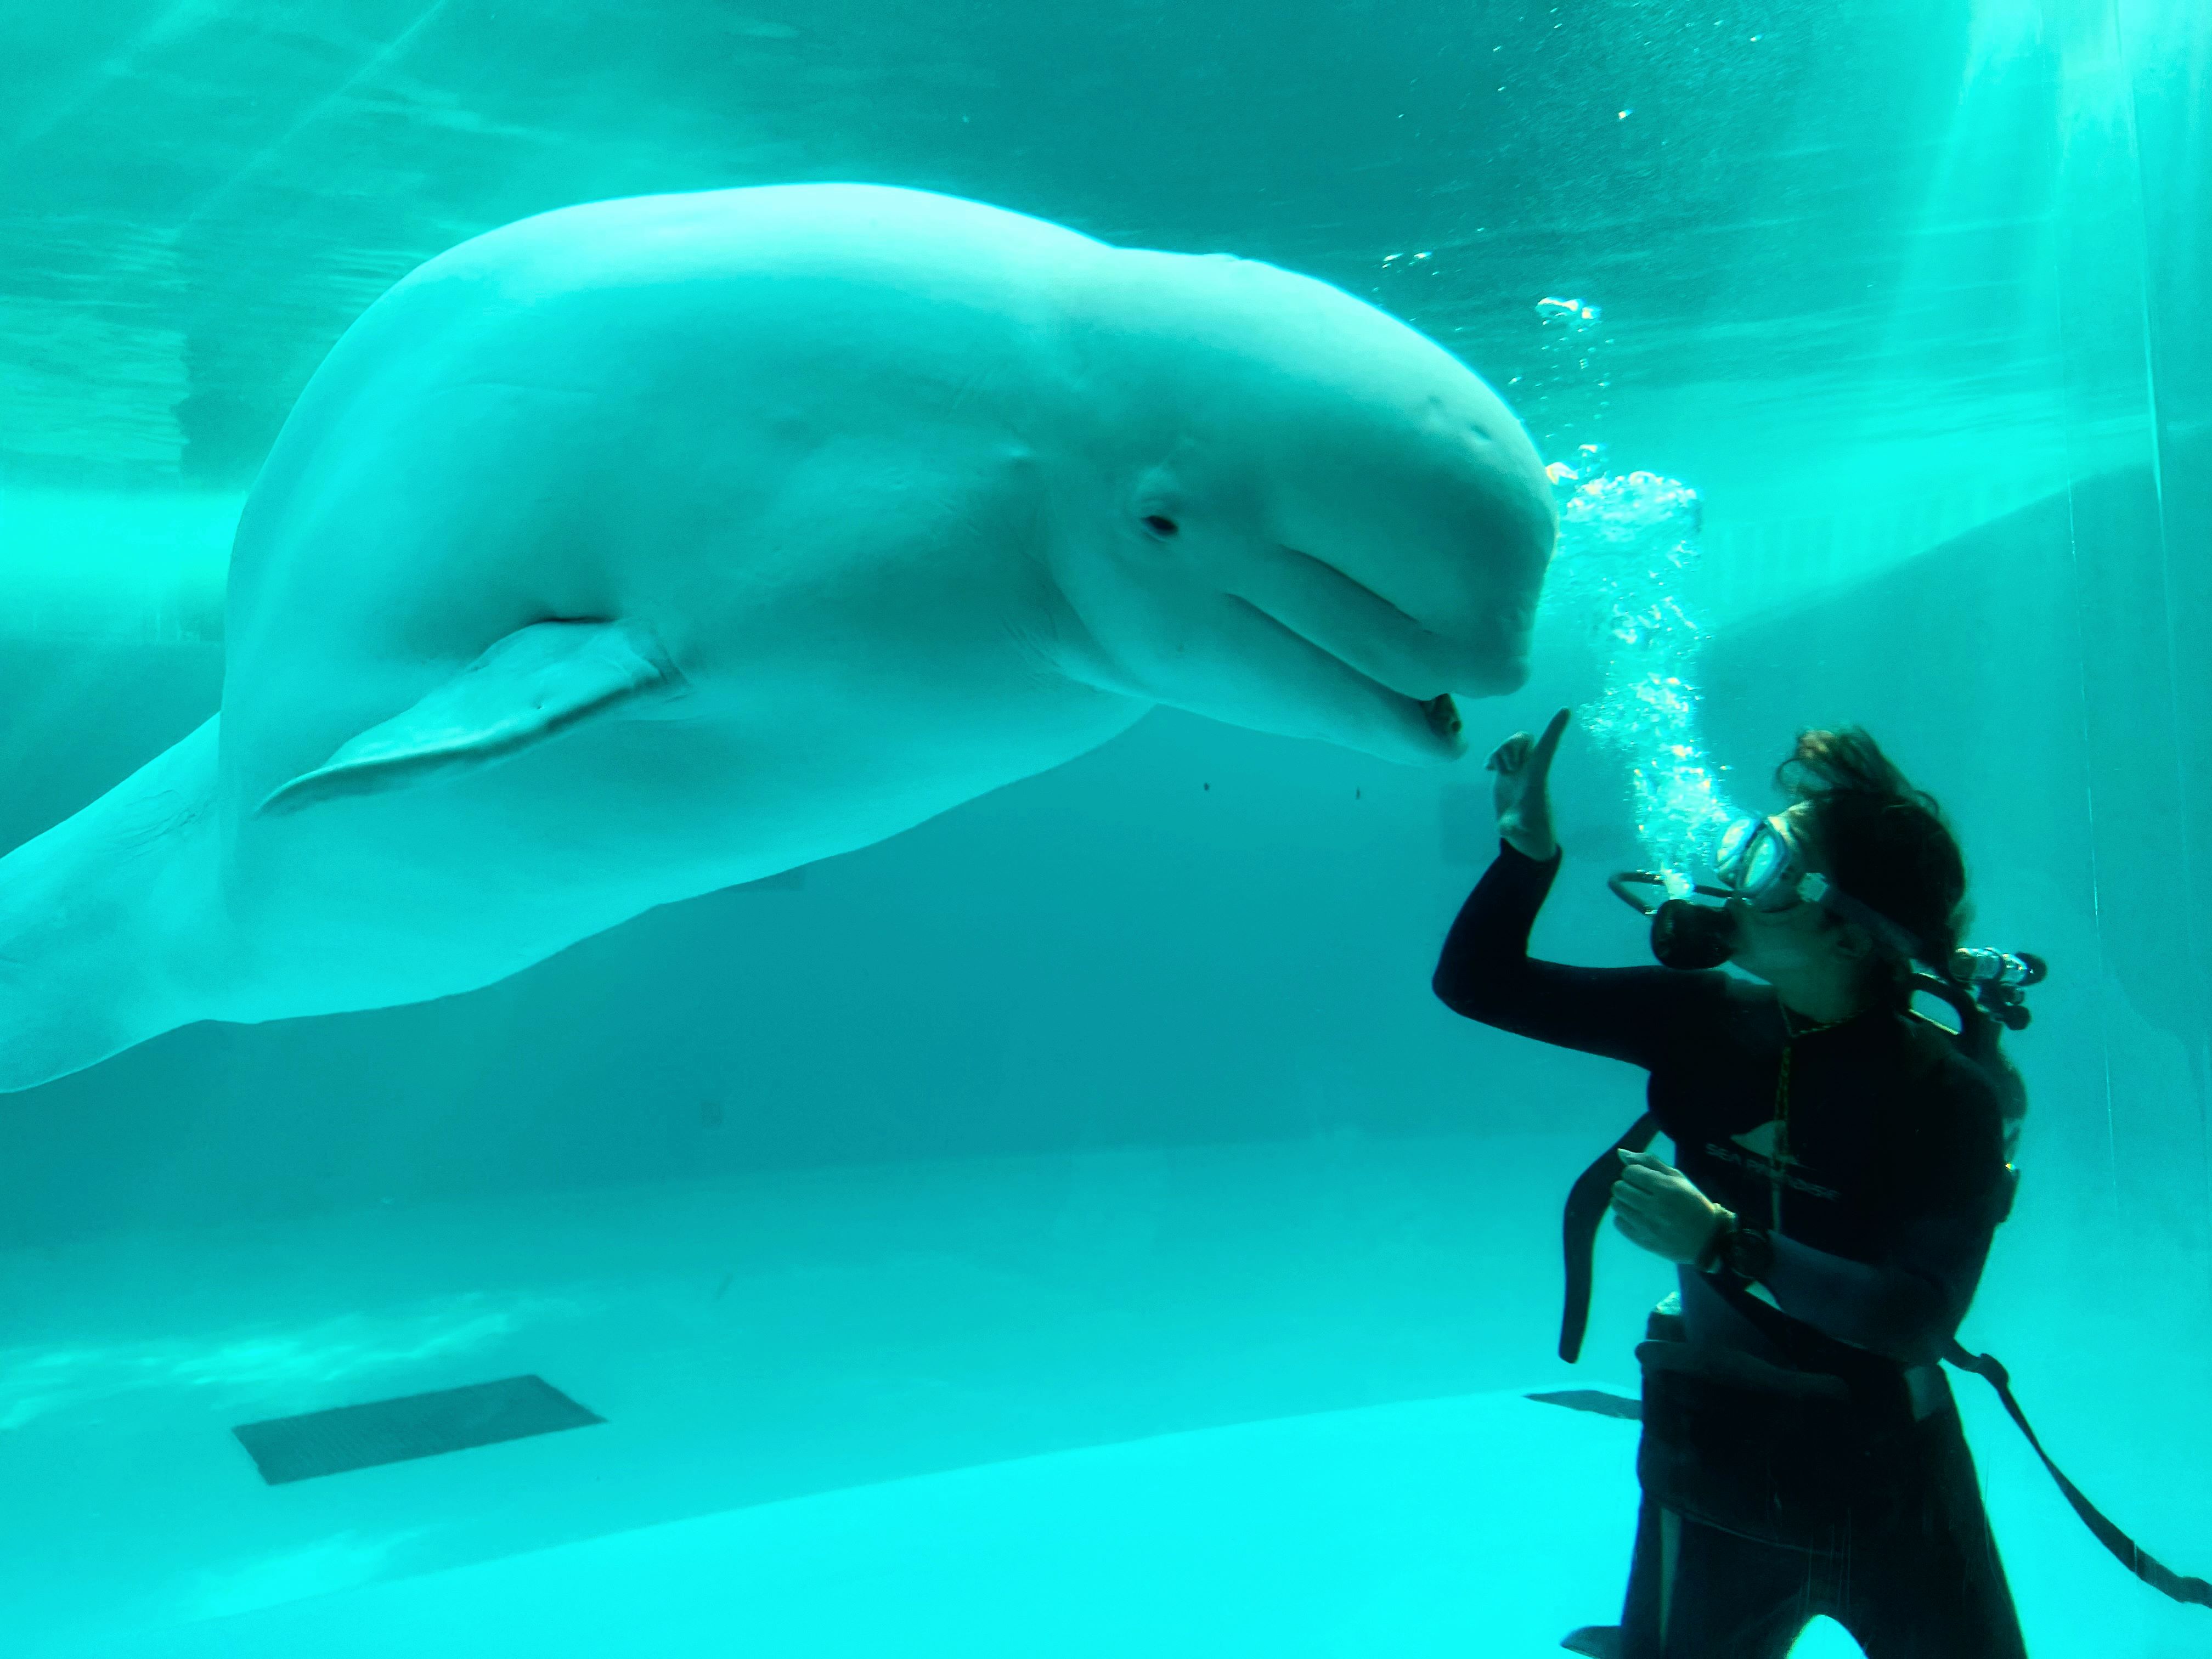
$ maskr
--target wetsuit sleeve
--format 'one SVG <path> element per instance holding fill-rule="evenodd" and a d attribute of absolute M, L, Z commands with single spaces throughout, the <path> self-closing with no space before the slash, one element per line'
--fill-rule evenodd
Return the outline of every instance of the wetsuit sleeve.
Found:
<path fill-rule="evenodd" d="M 1501 852 L 1462 907 L 1449 932 L 1433 979 L 1434 992 L 1445 1005 L 1463 1016 L 1513 1033 L 1651 1068 L 1683 1041 L 1692 1025 L 1706 1026 L 1718 999 L 1716 975 L 1659 968 L 1592 969 L 1544 962 L 1528 956 L 1528 937 L 1559 867 L 1559 857 L 1540 863 L 1501 843 Z"/>
<path fill-rule="evenodd" d="M 1772 1263 L 1762 1279 L 1784 1310 L 1844 1340 L 1913 1363 L 1933 1362 L 1963 1318 L 1974 1294 L 2002 1209 L 2005 1176 L 2001 1112 L 1995 1089 L 1971 1063 L 1954 1058 L 1922 1089 L 1906 1091 L 1895 1141 L 1898 1176 L 1886 1232 L 1889 1245 L 1877 1262 L 1862 1262 L 1824 1252 L 1784 1236 L 1771 1236 Z"/>
<path fill-rule="evenodd" d="M 1933 1362 L 1963 1318 L 1990 1244 L 1990 1229 L 1952 1218 L 1932 1216 L 1914 1218 L 1899 1228 L 1894 1246 L 1880 1263 L 1863 1263 L 1820 1250 L 1783 1235 L 1770 1235 L 1773 1259 L 1762 1280 L 1783 1310 L 1836 1338 L 1913 1364 Z"/>

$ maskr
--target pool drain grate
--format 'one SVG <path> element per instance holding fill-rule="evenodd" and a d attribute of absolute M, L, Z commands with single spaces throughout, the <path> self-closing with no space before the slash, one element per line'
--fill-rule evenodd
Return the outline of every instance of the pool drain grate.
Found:
<path fill-rule="evenodd" d="M 1532 1394 L 1527 1396 L 1529 1400 L 1577 1410 L 1631 1420 L 1641 1420 L 1641 1401 L 1636 1399 L 1595 1389 L 1571 1389 L 1559 1391 Z"/>
<path fill-rule="evenodd" d="M 603 1419 L 535 1376 L 523 1376 L 240 1425 L 232 1431 L 252 1458 L 267 1484 L 283 1484 L 603 1423 Z"/>

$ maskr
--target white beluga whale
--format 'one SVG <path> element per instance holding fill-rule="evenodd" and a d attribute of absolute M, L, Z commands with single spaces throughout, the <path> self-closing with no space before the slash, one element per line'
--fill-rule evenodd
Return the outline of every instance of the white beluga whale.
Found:
<path fill-rule="evenodd" d="M 301 394 L 243 509 L 230 568 L 221 713 L 88 808 L 0 860 L 0 1090 L 28 1088 L 195 1019 L 250 1022 L 418 1001 L 487 985 L 647 909 L 875 842 L 980 794 L 1090 751 L 1160 704 L 1410 763 L 1449 761 L 1462 750 L 1451 697 L 1516 689 L 1555 520 L 1537 454 L 1510 411 L 1472 371 L 1414 331 L 1331 286 L 1255 262 L 1118 249 L 1045 222 L 957 199 L 874 186 L 808 185 L 620 200 L 554 211 L 483 235 L 423 265 L 369 307 Z"/>

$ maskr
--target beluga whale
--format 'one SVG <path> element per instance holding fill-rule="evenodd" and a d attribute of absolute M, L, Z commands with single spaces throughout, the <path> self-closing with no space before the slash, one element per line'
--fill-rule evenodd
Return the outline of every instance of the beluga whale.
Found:
<path fill-rule="evenodd" d="M 89 806 L 0 859 L 0 1090 L 24 1090 L 197 1019 L 252 1022 L 421 1001 L 486 986 L 646 910 L 865 846 L 1106 743 L 1158 704 L 1407 763 L 1450 762 L 1463 750 L 1454 699 L 1517 689 L 1556 521 L 1538 455 L 1507 406 L 1467 365 L 1408 325 L 1322 282 L 1242 258 L 1120 248 L 1032 217 L 924 191 L 856 185 L 746 188 L 600 202 L 550 212 L 479 235 L 415 270 L 362 313 L 305 386 L 242 507 L 229 571 L 220 712 Z"/>

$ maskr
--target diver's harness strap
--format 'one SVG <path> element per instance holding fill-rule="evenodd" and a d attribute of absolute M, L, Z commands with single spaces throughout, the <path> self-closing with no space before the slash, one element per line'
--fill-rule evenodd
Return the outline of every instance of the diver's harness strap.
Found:
<path fill-rule="evenodd" d="M 1577 1361 L 1585 1333 L 1592 1291 L 1595 1243 L 1620 1169 L 1620 1151 L 1643 1152 L 1656 1137 L 1658 1125 L 1647 1112 L 1577 1179 L 1568 1196 L 1564 1218 L 1566 1293 L 1559 1351 L 1564 1360 Z M 1993 1356 L 1972 1354 L 1952 1339 L 1942 1357 L 1958 1369 L 1973 1372 L 1990 1382 L 2003 1405 L 2081 1519 L 2103 1546 L 2142 1581 L 2179 1602 L 2212 1607 L 2212 1584 L 2203 1578 L 2177 1574 L 2146 1553 L 2081 1493 L 2050 1457 L 2011 1392 L 2008 1372 Z M 1808 1340 L 1832 1345 L 1833 1340 L 1748 1294 L 1741 1285 L 1716 1275 L 1714 1285 L 1785 1353 L 1798 1360 Z"/>
<path fill-rule="evenodd" d="M 1620 1152 L 1644 1152 L 1656 1137 L 1658 1127 L 1655 1117 L 1647 1112 L 1575 1181 L 1567 1198 L 1563 1219 L 1565 1275 L 1565 1301 L 1559 1350 L 1561 1358 L 1570 1364 L 1577 1361 L 1587 1325 L 1593 1285 L 1593 1264 L 1596 1236 L 1611 1201 L 1612 1188 L 1622 1169 Z"/>
<path fill-rule="evenodd" d="M 1974 1355 L 1953 1340 L 1948 1343 L 1942 1358 L 1960 1369 L 1974 1372 L 1990 1382 L 2008 1413 L 2079 1516 L 2105 1547 L 2140 1579 L 2175 1601 L 2212 1607 L 2212 1585 L 2203 1578 L 2177 1574 L 2148 1555 L 2090 1502 L 2051 1460 L 2012 1394 L 2007 1369 L 1991 1355 Z"/>

